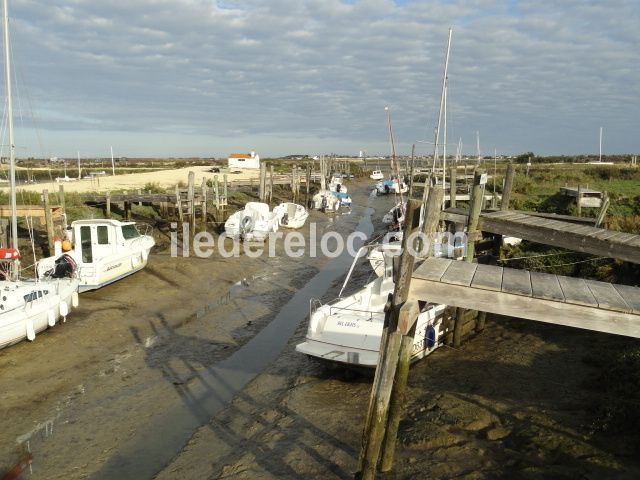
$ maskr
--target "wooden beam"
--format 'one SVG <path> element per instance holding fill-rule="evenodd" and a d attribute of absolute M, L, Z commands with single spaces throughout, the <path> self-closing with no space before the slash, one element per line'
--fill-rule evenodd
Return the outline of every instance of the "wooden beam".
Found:
<path fill-rule="evenodd" d="M 517 294 L 477 289 L 414 277 L 411 284 L 409 298 L 413 300 L 427 299 L 432 302 L 450 305 L 535 321 L 633 337 L 640 338 L 640 316 L 630 313 L 607 310 L 581 305 L 536 298 Z"/>
<path fill-rule="evenodd" d="M 512 162 L 509 162 L 506 173 L 505 181 L 502 194 L 501 205 L 501 210 L 508 210 L 509 206 L 511 193 L 514 181 L 515 175 L 515 168 Z"/>

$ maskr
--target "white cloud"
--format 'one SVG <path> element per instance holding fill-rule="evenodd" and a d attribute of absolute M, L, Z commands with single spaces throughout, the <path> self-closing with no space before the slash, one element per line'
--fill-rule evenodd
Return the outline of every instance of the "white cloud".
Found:
<path fill-rule="evenodd" d="M 635 0 L 596 2 L 582 0 L 550 1 L 459 0 L 447 1 L 338 0 L 217 2 L 200 0 L 147 0 L 120 2 L 22 0 L 11 3 L 14 59 L 24 82 L 21 92 L 28 91 L 50 148 L 66 156 L 75 153 L 77 143 L 94 142 L 97 153 L 105 143 L 121 143 L 121 149 L 152 155 L 224 155 L 230 149 L 254 146 L 268 155 L 304 150 L 310 152 L 348 150 L 388 151 L 384 107 L 392 106 L 396 134 L 405 152 L 414 141 L 430 137 L 437 115 L 447 26 L 454 25 L 449 81 L 450 138 L 462 137 L 466 145 L 475 144 L 475 130 L 481 130 L 483 150 L 515 153 L 529 149 L 542 153 L 595 151 L 598 126 L 603 125 L 613 151 L 637 151 L 637 113 L 640 102 L 639 6 Z"/>

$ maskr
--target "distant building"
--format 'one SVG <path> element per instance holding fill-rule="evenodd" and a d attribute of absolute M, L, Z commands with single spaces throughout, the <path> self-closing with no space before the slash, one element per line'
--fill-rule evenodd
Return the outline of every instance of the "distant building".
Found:
<path fill-rule="evenodd" d="M 247 154 L 237 153 L 233 153 L 229 155 L 228 160 L 228 167 L 233 168 L 260 169 L 260 157 L 255 151 L 251 151 L 251 152 Z"/>

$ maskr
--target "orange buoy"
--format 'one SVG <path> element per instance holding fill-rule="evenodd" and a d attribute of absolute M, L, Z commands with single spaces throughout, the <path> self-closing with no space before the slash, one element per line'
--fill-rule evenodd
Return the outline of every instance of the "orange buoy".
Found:
<path fill-rule="evenodd" d="M 72 245 L 70 241 L 69 240 L 66 240 L 62 241 L 62 250 L 63 252 L 67 252 L 71 250 L 72 249 Z"/>

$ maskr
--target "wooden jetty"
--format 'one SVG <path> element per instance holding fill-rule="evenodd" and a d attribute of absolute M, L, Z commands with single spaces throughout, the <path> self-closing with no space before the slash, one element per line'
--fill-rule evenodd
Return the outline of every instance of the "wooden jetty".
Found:
<path fill-rule="evenodd" d="M 476 170 L 469 212 L 441 212 L 433 206 L 442 205 L 443 191 L 439 185 L 428 190 L 422 230 L 430 239 L 436 229 L 432 217 L 440 218 L 449 214 L 466 223 L 468 236 L 467 252 L 464 261 L 428 257 L 416 268 L 418 259 L 409 254 L 406 241 L 417 231 L 421 202 L 410 199 L 407 206 L 402 255 L 400 259 L 394 293 L 388 299 L 379 356 L 363 433 L 358 476 L 363 480 L 374 479 L 377 470 L 386 472 L 392 469 L 397 435 L 409 370 L 410 352 L 420 306 L 428 302 L 440 303 L 456 309 L 452 345 L 459 345 L 463 329 L 481 331 L 484 327 L 486 312 L 530 320 L 640 338 L 640 288 L 636 287 L 510 268 L 474 263 L 475 244 L 481 230 L 500 235 L 514 235 L 541 243 L 640 263 L 640 236 L 598 228 L 583 223 L 538 216 L 508 210 L 509 188 L 505 189 L 502 210 L 481 214 L 482 197 L 481 172 Z M 480 312 L 469 329 L 465 309 Z M 427 245 L 421 248 L 424 255 L 430 251 Z"/>
<path fill-rule="evenodd" d="M 576 201 L 580 207 L 595 208 L 601 208 L 604 195 L 603 192 L 591 189 L 582 186 L 572 187 L 566 186 L 560 188 L 560 193 L 566 196 L 576 198 Z"/>

